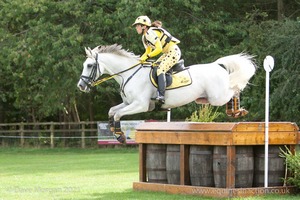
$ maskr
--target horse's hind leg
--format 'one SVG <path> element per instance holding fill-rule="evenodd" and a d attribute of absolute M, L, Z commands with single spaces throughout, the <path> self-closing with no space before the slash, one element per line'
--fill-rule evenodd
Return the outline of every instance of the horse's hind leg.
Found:
<path fill-rule="evenodd" d="M 209 103 L 213 106 L 220 106 L 224 105 L 233 97 L 234 93 L 234 91 L 232 90 L 224 89 L 222 94 L 219 94 L 211 92 L 212 93 L 208 94 L 208 98 L 207 98 Z"/>
<path fill-rule="evenodd" d="M 240 107 L 240 96 L 239 94 L 235 94 L 226 105 L 226 113 L 228 116 L 236 118 L 244 116 L 248 114 L 248 111 L 245 109 Z"/>

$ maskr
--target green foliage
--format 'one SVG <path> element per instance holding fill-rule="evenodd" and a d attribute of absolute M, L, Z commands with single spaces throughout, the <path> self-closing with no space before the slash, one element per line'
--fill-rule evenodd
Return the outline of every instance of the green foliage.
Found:
<path fill-rule="evenodd" d="M 280 156 L 285 158 L 287 167 L 290 172 L 291 172 L 291 176 L 287 178 L 287 182 L 299 188 L 300 188 L 300 154 L 296 150 L 294 155 L 286 146 L 286 149 L 285 150 L 281 149 L 281 153 Z"/>
<path fill-rule="evenodd" d="M 198 111 L 193 112 L 189 119 L 188 117 L 186 120 L 186 121 L 199 122 L 212 122 L 222 114 L 216 110 L 218 110 L 217 108 L 214 112 L 214 108 L 209 104 L 202 104 L 199 109 Z"/>
<path fill-rule="evenodd" d="M 262 65 L 265 56 L 272 55 L 275 60 L 274 70 L 270 74 L 270 119 L 274 121 L 291 121 L 299 123 L 300 119 L 299 115 L 300 109 L 300 97 L 298 93 L 298 89 L 300 85 L 299 79 L 300 73 L 299 64 L 300 66 L 300 49 L 299 45 L 300 37 L 299 33 L 300 29 L 300 24 L 295 21 L 287 20 L 283 22 L 273 21 L 268 21 L 257 24 L 251 25 L 251 28 L 249 29 L 251 38 L 241 45 L 243 46 L 247 45 L 250 49 L 249 51 L 257 55 L 257 64 Z M 253 84 L 251 88 L 242 93 L 243 99 L 242 104 L 250 110 L 249 117 L 253 120 L 264 120 L 265 80 L 265 70 L 261 66 L 257 71 L 257 72 L 251 83 Z"/>
<path fill-rule="evenodd" d="M 173 0 L 157 1 L 143 0 L 139 1 L 119 0 L 91 0 L 87 1 L 77 0 L 56 1 L 36 0 L 2 0 L 0 4 L 0 44 L 1 48 L 0 57 L 0 122 L 31 121 L 73 121 L 76 105 L 81 120 L 106 120 L 108 108 L 121 102 L 117 84 L 113 80 L 98 86 L 89 94 L 81 94 L 76 87 L 85 58 L 84 47 L 92 47 L 117 43 L 140 56 L 144 51 L 140 36 L 131 25 L 138 15 L 147 15 L 153 20 L 161 20 L 165 28 L 181 41 L 180 45 L 186 65 L 211 62 L 222 56 L 244 51 L 257 55 L 257 63 L 261 64 L 265 56 L 270 54 L 275 57 L 275 68 L 271 74 L 271 83 L 270 118 L 275 121 L 282 120 L 300 122 L 300 98 L 297 92 L 299 85 L 299 23 L 297 19 L 297 1 L 286 1 L 284 7 L 286 20 L 277 21 L 276 2 L 263 3 L 259 1 L 248 3 L 232 0 L 220 0 L 211 2 L 206 0 Z M 246 119 L 251 120 L 262 120 L 264 116 L 264 68 L 259 68 L 256 75 L 251 81 L 252 85 L 243 91 L 241 104 L 250 111 Z M 193 103 L 173 110 L 172 117 L 176 119 L 183 119 L 198 108 Z M 146 113 L 126 117 L 138 119 L 163 119 L 165 115 L 160 113 Z"/>

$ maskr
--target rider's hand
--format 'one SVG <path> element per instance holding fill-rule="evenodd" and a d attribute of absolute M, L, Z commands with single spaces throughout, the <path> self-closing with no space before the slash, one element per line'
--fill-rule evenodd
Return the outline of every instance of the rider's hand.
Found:
<path fill-rule="evenodd" d="M 149 58 L 147 55 L 143 55 L 140 59 L 140 62 L 143 63 Z"/>

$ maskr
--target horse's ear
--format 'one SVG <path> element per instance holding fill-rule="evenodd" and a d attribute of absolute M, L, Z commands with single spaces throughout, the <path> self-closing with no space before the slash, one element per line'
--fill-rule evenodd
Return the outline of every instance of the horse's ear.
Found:
<path fill-rule="evenodd" d="M 87 57 L 91 57 L 92 56 L 89 50 L 85 47 L 85 50 Z"/>
<path fill-rule="evenodd" d="M 94 58 L 95 58 L 96 55 L 94 51 L 92 51 L 90 47 L 86 48 L 85 49 L 85 50 L 87 57 Z"/>

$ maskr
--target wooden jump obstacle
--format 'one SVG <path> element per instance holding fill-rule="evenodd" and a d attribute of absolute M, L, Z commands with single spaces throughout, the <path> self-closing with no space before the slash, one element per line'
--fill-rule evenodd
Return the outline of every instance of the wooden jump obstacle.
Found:
<path fill-rule="evenodd" d="M 281 194 L 294 193 L 295 187 L 289 186 L 283 186 L 283 183 L 277 183 L 282 179 L 274 178 L 267 188 L 263 187 L 264 173 L 260 168 L 264 165 L 264 138 L 265 124 L 261 122 L 219 123 L 201 123 L 179 122 L 151 122 L 140 124 L 136 129 L 136 135 L 135 140 L 139 145 L 139 182 L 133 182 L 133 190 L 165 192 L 173 194 L 184 194 L 215 197 L 243 197 L 268 194 L 272 193 Z M 300 143 L 300 133 L 297 125 L 289 122 L 269 122 L 269 175 L 285 172 L 284 164 L 278 164 L 280 160 L 278 148 L 285 145 L 294 153 L 296 145 Z M 192 172 L 200 172 L 206 170 L 200 177 L 197 182 L 193 181 Z M 203 150 L 200 154 L 196 148 L 196 155 L 192 155 L 192 151 L 195 147 Z M 202 159 L 197 163 L 193 162 L 198 153 Z M 174 170 L 178 165 L 178 177 L 174 176 Z M 155 169 L 152 165 L 157 162 L 160 166 Z M 213 183 L 205 180 L 211 179 L 213 176 Z M 170 164 L 169 161 L 171 157 L 174 162 Z M 210 170 L 212 171 L 210 176 L 206 176 Z M 276 150 L 270 155 L 272 148 Z M 280 171 L 271 171 L 276 168 Z M 275 164 L 270 166 L 272 160 Z M 165 168 L 170 168 L 170 172 Z M 168 180 L 173 177 L 172 181 Z M 248 168 L 245 170 L 240 168 Z"/>

